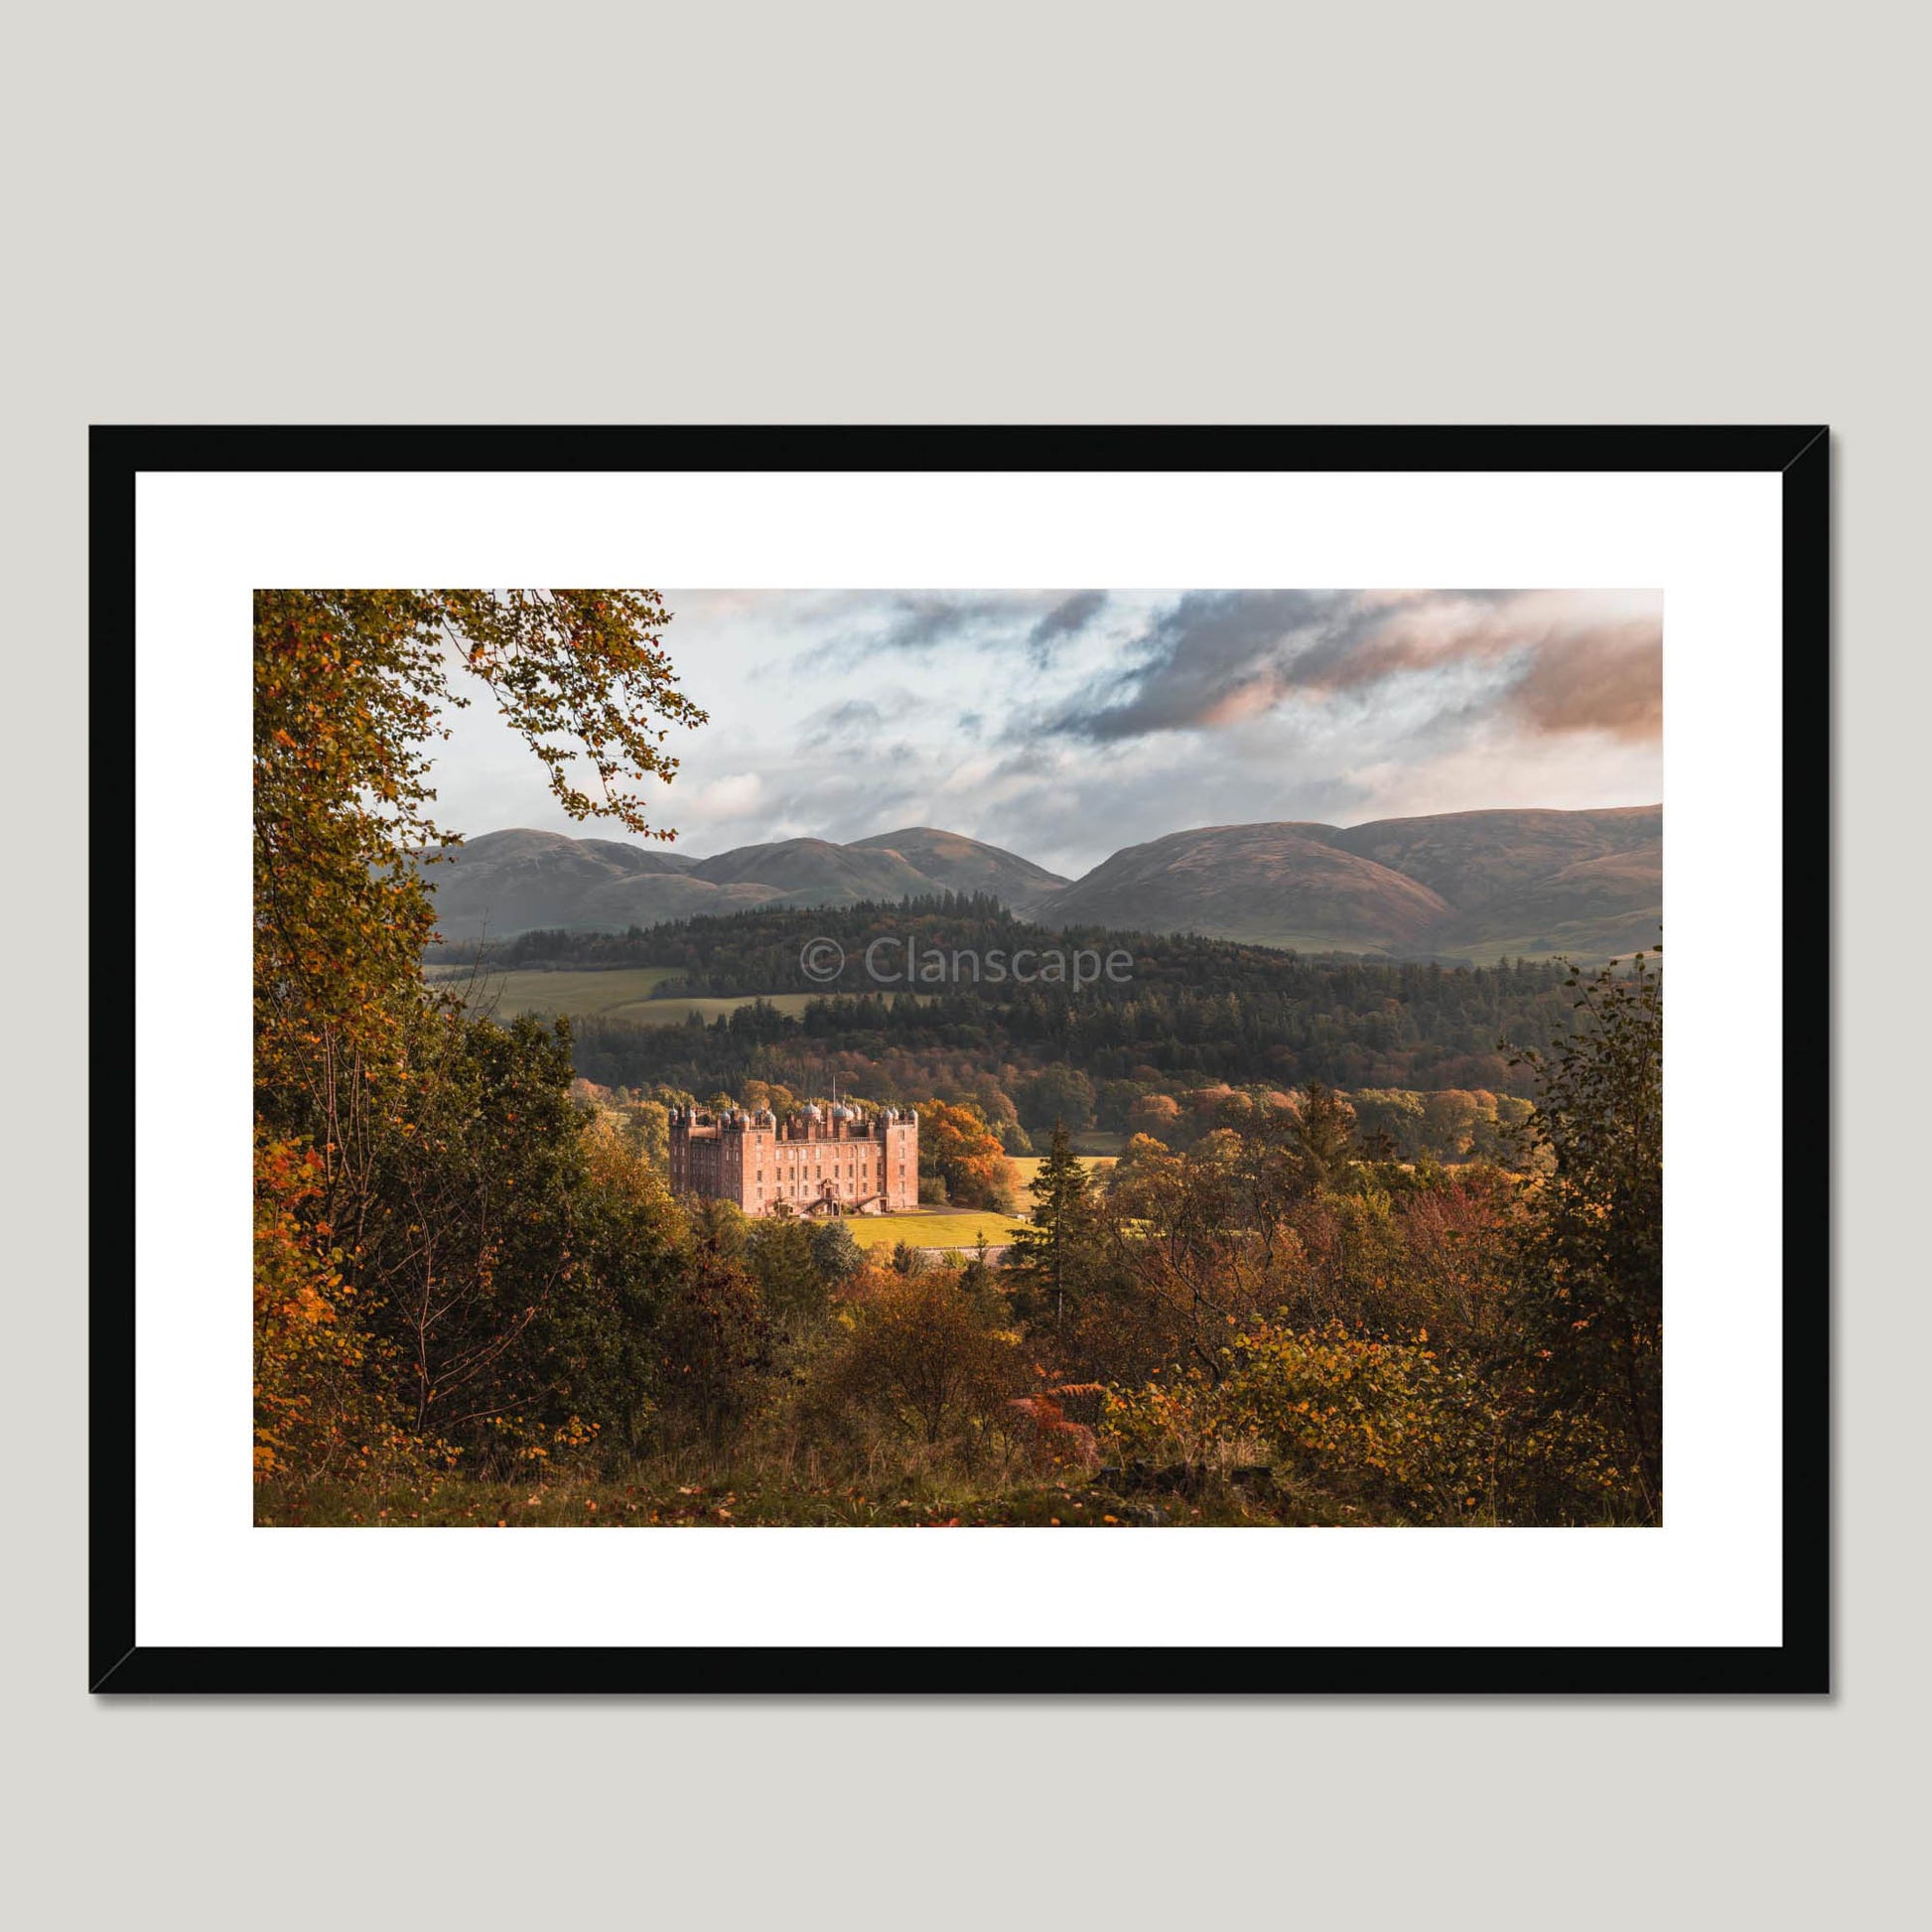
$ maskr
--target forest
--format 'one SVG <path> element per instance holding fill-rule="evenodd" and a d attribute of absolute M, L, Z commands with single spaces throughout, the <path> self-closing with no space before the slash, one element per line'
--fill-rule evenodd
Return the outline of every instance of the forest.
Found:
<path fill-rule="evenodd" d="M 707 722 L 679 689 L 661 602 L 649 591 L 258 592 L 255 609 L 255 1500 L 261 1524 L 1043 1526 L 1655 1524 L 1662 1520 L 1661 967 L 1654 955 L 1596 971 L 1379 965 L 1154 935 L 1113 935 L 1137 963 L 1130 982 L 1081 990 L 948 986 L 925 998 L 822 999 L 794 1016 L 755 1002 L 709 1026 L 493 1017 L 422 966 L 443 957 L 418 854 L 445 841 L 431 786 L 437 718 L 465 693 L 496 706 L 544 763 L 563 809 L 653 837 L 644 781 L 676 779 L 675 732 Z M 1012 1203 L 1027 1219 L 1003 1254 L 862 1246 L 846 1222 L 764 1218 L 668 1192 L 658 1130 L 668 1101 L 813 1092 L 831 1075 L 866 1104 L 918 1105 L 922 1199 Z M 762 911 L 623 934 L 524 935 L 503 950 L 517 966 L 670 965 L 666 994 L 795 991 L 800 936 L 917 929 L 947 947 L 1013 943 L 1029 929 L 991 901 L 945 898 L 913 906 Z M 1085 1129 L 1112 1133 L 1119 1159 L 1097 1171 L 1074 1146 Z"/>
<path fill-rule="evenodd" d="M 1347 1088 L 1527 1090 L 1529 1074 L 1498 1047 L 1499 1039 L 1547 1050 L 1568 1018 L 1561 966 L 1518 962 L 1480 969 L 1314 957 L 1182 935 L 1047 929 L 1018 919 L 989 899 L 946 897 L 883 906 L 764 909 L 621 933 L 530 932 L 488 949 L 443 947 L 439 956 L 484 971 L 643 966 L 671 969 L 656 997 L 775 995 L 818 991 L 799 969 L 802 949 L 818 935 L 838 942 L 849 964 L 835 995 L 812 1001 L 801 1015 L 752 1005 L 701 1031 L 597 1015 L 576 1029 L 577 1061 L 585 1076 L 607 1086 L 665 1084 L 703 1092 L 751 1077 L 797 1081 L 836 1065 L 855 1090 L 909 1101 L 916 1086 L 967 1081 L 991 1069 L 1069 1065 L 1098 1082 L 1136 1081 L 1152 1087 L 1313 1078 Z M 1052 946 L 1133 961 L 1091 986 L 973 979 L 977 959 Z M 861 963 L 877 942 L 947 966 L 949 978 L 908 989 L 869 985 Z"/>

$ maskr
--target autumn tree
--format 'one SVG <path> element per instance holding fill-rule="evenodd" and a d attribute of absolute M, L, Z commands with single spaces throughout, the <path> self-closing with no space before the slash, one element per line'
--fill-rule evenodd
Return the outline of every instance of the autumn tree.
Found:
<path fill-rule="evenodd" d="M 391 1343 L 398 1397 L 411 1430 L 463 1442 L 499 1417 L 537 1412 L 543 1399 L 538 1324 L 550 1318 L 549 1303 L 586 1279 L 587 1257 L 576 1235 L 574 1195 L 585 1177 L 584 1122 L 569 1099 L 568 1036 L 525 1015 L 507 1029 L 425 1011 L 407 1027 L 405 1078 L 351 1096 L 338 1115 L 331 1221 L 335 1239 L 375 1331 Z"/>
<path fill-rule="evenodd" d="M 326 1224 L 317 1226 L 314 1211 L 324 1192 L 322 1164 L 312 1150 L 258 1134 L 255 1147 L 254 1336 L 255 1472 L 258 1480 L 285 1479 L 297 1486 L 319 1478 L 380 1473 L 405 1446 L 378 1380 L 368 1373 L 374 1344 L 360 1324 Z"/>
<path fill-rule="evenodd" d="M 1462 1090 L 1437 1090 L 1424 1096 L 1423 1127 L 1430 1149 L 1444 1160 L 1460 1160 L 1469 1152 L 1484 1111 L 1476 1095 Z M 1493 1096 L 1489 1096 L 1489 1113 L 1493 1118 Z"/>
<path fill-rule="evenodd" d="M 652 591 L 260 591 L 254 602 L 254 914 L 256 1113 L 265 1145 L 279 1151 L 257 1188 L 273 1205 L 275 1271 L 257 1308 L 261 1418 L 279 1465 L 324 1459 L 322 1433 L 294 1425 L 278 1394 L 327 1362 L 355 1367 L 362 1399 L 414 1435 L 478 1449 L 485 1429 L 594 1433 L 567 1409 L 635 1383 L 609 1344 L 643 1315 L 628 1286 L 658 1247 L 600 1190 L 573 1102 L 568 1037 L 471 1020 L 424 986 L 419 962 L 435 918 L 425 870 L 452 841 L 434 820 L 429 752 L 473 679 L 547 766 L 553 791 L 570 816 L 609 815 L 638 835 L 671 836 L 648 822 L 639 786 L 676 771 L 666 737 L 704 716 L 679 690 L 659 634 L 669 615 Z M 293 1326 L 321 1304 L 276 1285 L 295 1278 L 326 1284 L 334 1318 Z M 304 1175 L 299 1188 L 270 1183 L 291 1171 Z"/>
<path fill-rule="evenodd" d="M 771 1362 L 771 1324 L 755 1283 L 740 1260 L 702 1245 L 678 1272 L 653 1332 L 663 1404 L 667 1414 L 717 1447 L 753 1409 L 762 1395 Z"/>
<path fill-rule="evenodd" d="M 849 1309 L 849 1325 L 823 1370 L 818 1399 L 831 1416 L 869 1415 L 908 1430 L 929 1448 L 958 1439 L 989 1421 L 1026 1387 L 1017 1336 L 990 1324 L 959 1285 L 957 1271 L 935 1269 L 908 1275 L 870 1275 Z"/>
<path fill-rule="evenodd" d="M 931 1100 L 919 1107 L 919 1172 L 944 1180 L 948 1200 L 959 1205 L 1005 1211 L 1013 1200 L 1013 1173 L 1000 1140 L 976 1106 Z"/>
<path fill-rule="evenodd" d="M 1425 1130 L 1424 1095 L 1400 1089 L 1385 1090 L 1369 1089 L 1351 1093 L 1350 1099 L 1368 1158 L 1381 1161 L 1414 1160 L 1423 1149 Z"/>
<path fill-rule="evenodd" d="M 1536 1075 L 1537 1095 L 1525 1132 L 1545 1157 L 1550 1173 L 1531 1189 L 1511 1312 L 1531 1376 L 1539 1418 L 1601 1421 L 1612 1431 L 1653 1520 L 1662 1516 L 1662 970 L 1639 956 L 1626 971 L 1608 967 L 1587 981 L 1574 972 L 1571 981 L 1580 1024 L 1550 1054 L 1528 1051 L 1517 1057 Z"/>
<path fill-rule="evenodd" d="M 615 1121 L 624 1143 L 634 1155 L 663 1172 L 668 1169 L 669 1131 L 669 1116 L 667 1107 L 653 1100 L 633 1098 L 620 1104 L 615 1115 Z"/>
<path fill-rule="evenodd" d="M 1179 1105 L 1171 1095 L 1164 1093 L 1142 1094 L 1130 1104 L 1127 1114 L 1127 1130 L 1132 1137 L 1146 1137 L 1170 1146 L 1174 1145 L 1181 1117 Z"/>
<path fill-rule="evenodd" d="M 1279 1264 L 1290 1251 L 1274 1204 L 1258 1209 L 1238 1136 L 1223 1133 L 1184 1155 L 1131 1143 L 1136 1159 L 1122 1162 L 1101 1222 L 1105 1268 L 1127 1296 L 1149 1303 L 1160 1312 L 1159 1330 L 1169 1336 L 1173 1353 L 1217 1381 L 1225 1372 L 1225 1346 L 1236 1323 L 1260 1316 L 1277 1298 Z"/>
<path fill-rule="evenodd" d="M 1495 1347 L 1504 1318 L 1514 1236 L 1512 1182 L 1502 1171 L 1481 1162 L 1420 1174 L 1397 1202 L 1406 1270 L 1429 1309 L 1430 1331 L 1488 1355 Z"/>
<path fill-rule="evenodd" d="M 682 693 L 660 639 L 669 615 L 654 591 L 257 591 L 254 606 L 254 908 L 257 1082 L 267 1108 L 285 1117 L 298 1093 L 326 1115 L 344 1078 L 394 1058 L 396 1003 L 421 998 L 417 961 L 433 929 L 433 902 L 419 861 L 449 841 L 433 818 L 430 746 L 447 733 L 442 714 L 469 701 L 460 684 L 474 678 L 547 768 L 553 792 L 572 818 L 608 815 L 638 836 L 673 837 L 649 823 L 640 784 L 670 779 L 679 761 L 664 746 L 670 728 L 702 724 L 705 714 Z"/>
<path fill-rule="evenodd" d="M 755 1077 L 744 1082 L 738 1098 L 748 1110 L 769 1109 L 781 1118 L 795 1110 L 799 1103 L 791 1088 Z"/>
<path fill-rule="evenodd" d="M 581 1264 L 558 1295 L 540 1310 L 529 1353 L 529 1370 L 540 1389 L 538 1407 L 551 1440 L 571 1440 L 592 1424 L 606 1449 L 639 1453 L 655 1428 L 665 1399 L 655 1332 L 687 1264 L 690 1235 L 660 1170 L 635 1152 L 625 1132 L 601 1119 L 588 1122 L 582 1135 L 583 1173 L 572 1175 L 567 1194 L 570 1240 Z"/>

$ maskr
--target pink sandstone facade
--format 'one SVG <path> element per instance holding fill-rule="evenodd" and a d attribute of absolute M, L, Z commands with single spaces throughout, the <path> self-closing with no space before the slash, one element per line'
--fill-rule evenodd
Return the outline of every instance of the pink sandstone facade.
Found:
<path fill-rule="evenodd" d="M 769 1110 L 673 1108 L 670 1118 L 670 1181 L 675 1192 L 732 1200 L 751 1216 L 784 1213 L 811 1216 L 899 1212 L 917 1205 L 917 1111 L 887 1108 L 870 1117 L 843 1103 L 825 1110 L 812 1103 L 780 1120 Z"/>

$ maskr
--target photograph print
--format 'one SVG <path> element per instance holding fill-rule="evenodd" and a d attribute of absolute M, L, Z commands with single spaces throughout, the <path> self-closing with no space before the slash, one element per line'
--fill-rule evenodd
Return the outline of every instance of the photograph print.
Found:
<path fill-rule="evenodd" d="M 1653 1528 L 1665 1522 L 1662 1295 L 1662 594 L 1621 589 L 261 590 L 254 593 L 254 1523 L 266 1527 Z"/>

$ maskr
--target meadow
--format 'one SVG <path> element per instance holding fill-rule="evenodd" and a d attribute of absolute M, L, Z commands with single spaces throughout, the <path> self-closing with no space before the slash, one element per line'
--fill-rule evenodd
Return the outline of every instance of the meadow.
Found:
<path fill-rule="evenodd" d="M 1014 1156 L 1009 1158 L 1017 1176 L 1017 1184 L 1023 1195 L 1033 1182 L 1043 1163 L 1044 1156 Z M 1110 1148 L 1106 1154 L 1081 1153 L 1078 1158 L 1090 1177 L 1097 1178 L 1112 1169 L 1115 1164 L 1115 1148 Z M 1103 1137 L 1075 1136 L 1075 1140 L 1099 1138 Z M 1111 1141 L 1118 1137 L 1104 1137 Z"/>
<path fill-rule="evenodd" d="M 972 1250 L 983 1234 L 990 1247 L 1001 1247 L 1010 1242 L 1016 1230 L 1029 1224 L 1023 1219 L 992 1211 L 935 1208 L 895 1214 L 849 1216 L 843 1222 L 863 1249 L 890 1248 L 902 1241 L 909 1247 Z"/>
<path fill-rule="evenodd" d="M 795 992 L 759 996 L 652 998 L 658 986 L 679 976 L 675 967 L 639 966 L 606 970 L 514 971 L 483 975 L 473 983 L 466 970 L 430 968 L 425 976 L 444 989 L 463 989 L 473 1015 L 506 1021 L 522 1013 L 552 1016 L 616 1018 L 651 1026 L 680 1025 L 695 1013 L 708 1024 L 761 998 L 778 1012 L 797 1017 L 818 994 Z"/>

